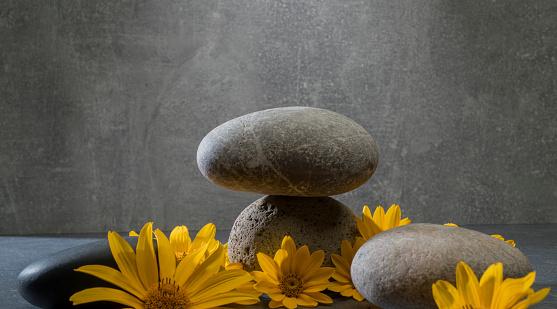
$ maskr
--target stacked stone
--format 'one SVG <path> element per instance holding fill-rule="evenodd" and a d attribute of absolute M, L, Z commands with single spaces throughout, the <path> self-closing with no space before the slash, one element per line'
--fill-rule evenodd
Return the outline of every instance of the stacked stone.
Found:
<path fill-rule="evenodd" d="M 197 154 L 198 166 L 203 175 L 212 182 L 227 189 L 249 193 L 266 194 L 243 210 L 233 225 L 228 244 L 230 262 L 242 262 L 248 270 L 260 269 L 256 257 L 258 251 L 271 256 L 278 250 L 284 236 L 291 236 L 298 245 L 307 245 L 311 251 L 324 250 L 326 258 L 323 266 L 333 266 L 330 259 L 332 253 L 340 254 L 341 240 L 346 239 L 352 242 L 358 233 L 355 219 L 357 215 L 353 210 L 329 196 L 350 192 L 363 184 L 374 174 L 378 161 L 378 150 L 375 141 L 362 127 L 349 118 L 324 109 L 305 107 L 288 107 L 265 110 L 249 114 L 230 120 L 211 131 L 201 142 Z"/>
<path fill-rule="evenodd" d="M 255 256 L 259 251 L 272 256 L 279 248 L 284 235 L 292 236 L 298 246 L 307 245 L 311 251 L 325 250 L 325 266 L 333 266 L 329 258 L 332 253 L 340 254 L 342 239 L 353 241 L 358 232 L 355 219 L 357 215 L 350 208 L 330 197 L 353 190 L 363 184 L 373 175 L 378 163 L 378 150 L 373 138 L 359 125 L 344 116 L 322 109 L 302 107 L 289 107 L 260 111 L 231 120 L 214 129 L 203 140 L 198 148 L 197 160 L 201 172 L 215 184 L 233 190 L 267 195 L 257 200 L 243 210 L 234 223 L 228 243 L 229 257 L 232 262 L 242 262 L 247 270 L 260 269 Z M 504 266 L 504 277 L 522 278 L 532 270 L 530 262 L 518 249 L 503 241 L 482 233 L 465 229 L 440 225 L 414 223 L 383 231 L 369 240 L 357 251 L 350 268 L 354 285 L 368 301 L 385 309 L 436 309 L 430 286 L 438 280 L 446 280 L 454 285 L 456 266 L 460 260 L 466 262 L 479 278 L 490 264 L 501 262 Z M 106 239 L 96 243 L 75 247 L 37 261 L 25 268 L 18 277 L 18 289 L 23 298 L 40 308 L 72 308 L 69 298 L 72 294 L 89 287 L 110 286 L 110 284 L 93 276 L 73 271 L 80 266 L 96 264 L 117 268 Z M 119 305 L 103 303 L 91 305 L 113 308 Z M 127 240 L 134 248 L 138 238 L 132 237 Z"/>

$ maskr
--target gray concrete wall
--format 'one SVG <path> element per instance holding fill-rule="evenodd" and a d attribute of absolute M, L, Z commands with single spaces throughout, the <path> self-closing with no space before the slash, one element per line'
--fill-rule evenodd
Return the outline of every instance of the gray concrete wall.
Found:
<path fill-rule="evenodd" d="M 210 130 L 233 117 L 268 108 L 295 105 L 321 107 L 349 116 L 369 131 L 379 145 L 380 159 L 376 174 L 361 188 L 334 197 L 360 213 L 363 206 L 399 204 L 413 222 L 474 224 L 505 223 L 557 223 L 557 73 L 557 1 L 275 1 L 147 1 L 9 0 L 0 2 L 0 234 L 14 234 L 125 231 L 139 228 L 148 220 L 164 230 L 183 223 L 194 230 L 211 221 L 220 229 L 230 229 L 240 211 L 261 196 L 229 191 L 212 184 L 201 175 L 195 162 L 198 143 Z"/>

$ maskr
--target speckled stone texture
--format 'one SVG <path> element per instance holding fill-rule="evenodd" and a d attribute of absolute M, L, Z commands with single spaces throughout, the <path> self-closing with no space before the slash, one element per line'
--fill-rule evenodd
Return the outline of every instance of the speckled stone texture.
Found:
<path fill-rule="evenodd" d="M 355 255 L 351 270 L 352 279 L 356 288 L 366 299 L 384 309 L 432 309 L 437 308 L 433 299 L 431 286 L 438 280 L 446 280 L 455 285 L 455 273 L 457 264 L 462 261 L 468 264 L 479 278 L 489 265 L 499 262 L 503 263 L 504 277 L 522 277 L 532 271 L 532 267 L 526 256 L 516 248 L 489 235 L 467 229 L 440 225 L 416 223 L 391 229 L 376 235 L 364 244 Z"/>
<path fill-rule="evenodd" d="M 266 196 L 253 203 L 243 210 L 236 220 L 231 231 L 228 243 L 228 251 L 231 262 L 242 262 L 248 270 L 260 269 L 256 256 L 257 253 L 262 252 L 272 257 L 280 247 L 283 238 L 288 235 L 292 237 L 298 247 L 307 245 L 311 252 L 318 250 L 324 250 L 325 256 L 324 266 L 333 266 L 330 257 L 331 253 L 340 254 L 340 248 L 343 239 L 353 240 L 358 233 L 355 219 L 357 214 L 345 205 L 330 197 L 299 197 L 277 196 Z"/>
<path fill-rule="evenodd" d="M 197 154 L 198 166 L 203 175 L 216 184 L 231 190 L 272 195 L 305 196 L 312 197 L 336 195 L 353 190 L 365 183 L 374 173 L 378 163 L 378 149 L 374 140 L 366 130 L 349 118 L 334 112 L 318 108 L 300 107 L 286 107 L 265 110 L 245 115 L 231 120 L 213 129 L 200 143 Z"/>

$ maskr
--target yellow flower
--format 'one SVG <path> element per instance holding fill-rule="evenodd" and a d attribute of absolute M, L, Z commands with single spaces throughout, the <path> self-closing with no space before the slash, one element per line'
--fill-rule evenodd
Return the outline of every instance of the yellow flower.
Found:
<path fill-rule="evenodd" d="M 91 288 L 73 294 L 70 298 L 74 305 L 99 301 L 109 301 L 114 302 L 137 309 L 187 308 L 194 309 L 208 308 L 238 302 L 259 300 L 251 293 L 241 292 L 234 289 L 251 281 L 252 277 L 249 273 L 243 270 L 221 270 L 224 253 L 224 246 L 219 246 L 204 262 L 199 262 L 208 249 L 208 244 L 202 246 L 177 263 L 173 249 L 167 237 L 158 229 L 154 232 L 158 249 L 158 260 L 154 250 L 152 223 L 148 223 L 141 229 L 135 253 L 129 244 L 118 234 L 114 232 L 107 233 L 112 254 L 120 270 L 101 265 L 88 265 L 80 267 L 77 271 L 90 274 L 115 285 L 122 289 L 101 287 Z"/>
<path fill-rule="evenodd" d="M 381 232 L 392 228 L 411 223 L 411 221 L 407 218 L 401 220 L 401 211 L 399 205 L 393 204 L 388 210 L 386 214 L 383 208 L 379 205 L 375 210 L 373 217 L 367 205 L 363 208 L 362 219 L 357 217 L 356 220 L 358 228 L 362 236 L 367 240 Z"/>
<path fill-rule="evenodd" d="M 263 271 L 253 271 L 252 274 L 256 280 L 255 289 L 267 294 L 271 299 L 268 307 L 275 308 L 282 306 L 289 308 L 297 308 L 298 305 L 303 306 L 315 307 L 318 303 L 333 303 L 332 298 L 320 292 L 327 288 L 330 284 L 329 279 L 335 271 L 330 267 L 320 267 L 324 260 L 324 254 L 323 250 L 314 251 L 311 255 L 307 246 L 303 246 L 297 250 L 293 239 L 289 236 L 285 236 L 282 242 L 281 247 L 275 254 L 274 259 L 263 253 L 257 253 L 258 261 Z"/>
<path fill-rule="evenodd" d="M 443 280 L 437 281 L 432 287 L 434 299 L 440 309 L 524 309 L 540 301 L 547 296 L 551 288 L 546 288 L 534 293 L 533 289 L 530 288 L 534 281 L 535 277 L 535 272 L 530 273 L 524 277 L 516 279 L 510 278 L 503 280 L 503 265 L 499 263 L 491 265 L 485 272 L 479 281 L 469 266 L 462 261 L 457 265 L 456 274 L 456 288 L 448 282 Z"/>
<path fill-rule="evenodd" d="M 362 301 L 364 298 L 356 289 L 351 278 L 351 265 L 355 254 L 361 246 L 365 243 L 365 239 L 362 237 L 357 237 L 353 247 L 351 245 L 349 241 L 343 240 L 341 247 L 341 252 L 342 256 L 335 254 L 331 254 L 332 261 L 335 266 L 335 273 L 331 276 L 337 281 L 333 281 L 329 286 L 328 289 L 335 292 L 340 292 L 342 296 L 348 297 L 352 297 L 358 301 Z"/>
<path fill-rule="evenodd" d="M 514 247 L 516 246 L 514 240 L 505 240 L 501 235 L 495 234 L 497 235 L 491 235 L 491 236 L 503 241 L 504 241 L 510 244 Z M 443 225 L 448 226 L 457 227 L 459 226 L 453 223 L 447 223 Z"/>
<path fill-rule="evenodd" d="M 181 226 L 176 226 L 172 231 L 170 235 L 170 243 L 175 253 L 178 260 L 180 260 L 190 253 L 202 246 L 204 244 L 209 244 L 209 253 L 211 253 L 218 248 L 218 244 L 221 242 L 215 243 L 218 242 L 214 239 L 216 234 L 216 228 L 214 224 L 210 223 L 202 228 L 197 234 L 195 238 L 192 243 L 187 227 L 183 225 Z"/>

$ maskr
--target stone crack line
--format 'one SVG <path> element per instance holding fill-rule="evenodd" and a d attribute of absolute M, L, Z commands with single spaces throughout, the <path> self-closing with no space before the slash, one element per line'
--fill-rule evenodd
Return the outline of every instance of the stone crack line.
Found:
<path fill-rule="evenodd" d="M 271 162 L 272 161 L 269 161 L 265 155 L 259 142 L 258 136 L 253 133 L 254 137 L 253 139 L 256 147 L 256 151 L 258 160 L 261 160 L 261 162 L 268 166 L 275 174 L 286 182 L 291 189 L 300 194 L 305 197 L 305 194 L 297 189 L 289 180 L 287 177 L 286 177 L 275 168 Z"/>

